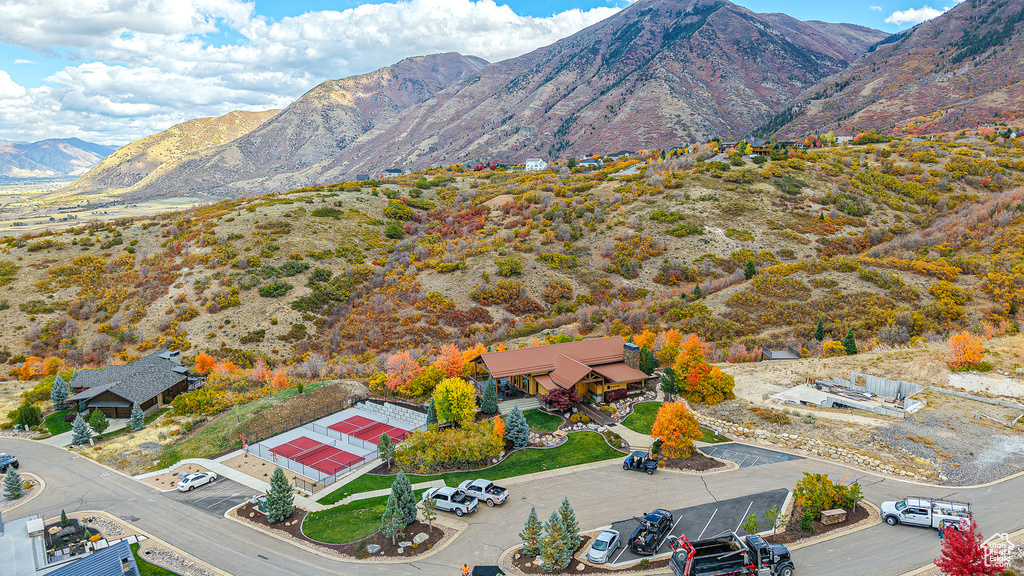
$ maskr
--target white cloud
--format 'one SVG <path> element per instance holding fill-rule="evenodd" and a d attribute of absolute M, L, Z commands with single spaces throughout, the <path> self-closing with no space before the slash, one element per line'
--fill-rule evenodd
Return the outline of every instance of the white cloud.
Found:
<path fill-rule="evenodd" d="M 31 60 L 23 59 L 15 59 L 13 64 L 35 64 L 36 62 Z"/>
<path fill-rule="evenodd" d="M 887 23 L 902 26 L 908 24 L 915 25 L 934 18 L 941 15 L 952 8 L 950 6 L 946 6 L 939 9 L 933 8 L 929 5 L 925 5 L 920 8 L 911 8 L 904 10 L 894 12 L 884 20 Z M 956 0 L 956 4 L 960 3 L 964 0 Z"/>
<path fill-rule="evenodd" d="M 75 136 L 102 142 L 124 142 L 160 130 L 187 119 L 226 113 L 238 109 L 252 110 L 282 107 L 323 80 L 371 71 L 409 56 L 454 51 L 495 61 L 517 56 L 572 34 L 617 12 L 618 8 L 571 9 L 543 18 L 521 16 L 492 0 L 405 0 L 309 13 L 272 22 L 254 13 L 254 4 L 237 0 L 6 0 L 0 3 L 0 43 L 24 47 L 44 55 L 59 56 L 73 63 L 45 79 L 52 85 L 25 89 L 0 75 L 0 122 L 4 137 L 22 139 Z"/>
<path fill-rule="evenodd" d="M 871 5 L 870 7 L 869 5 L 869 10 L 873 11 L 882 12 L 883 10 L 884 9 L 880 6 L 876 5 Z"/>

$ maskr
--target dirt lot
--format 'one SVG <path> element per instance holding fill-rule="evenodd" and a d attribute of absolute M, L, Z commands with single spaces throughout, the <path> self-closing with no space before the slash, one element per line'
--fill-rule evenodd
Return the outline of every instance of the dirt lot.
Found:
<path fill-rule="evenodd" d="M 234 457 L 223 462 L 223 464 L 248 475 L 261 481 L 269 482 L 269 475 L 272 474 L 276 466 L 272 463 L 247 453 Z M 314 484 L 314 491 L 323 488 L 316 481 L 307 477 L 286 469 L 285 471 L 289 479 L 300 478 L 311 484 Z"/>
<path fill-rule="evenodd" d="M 188 474 L 208 471 L 205 467 L 194 464 L 186 464 L 174 468 L 173 470 L 167 473 L 142 479 L 142 481 L 160 490 L 169 490 L 175 488 L 179 480 L 178 473 L 183 472 Z"/>

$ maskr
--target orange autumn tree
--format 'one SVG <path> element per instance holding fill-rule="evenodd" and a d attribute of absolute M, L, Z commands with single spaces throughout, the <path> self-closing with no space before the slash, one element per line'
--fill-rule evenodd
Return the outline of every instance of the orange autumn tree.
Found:
<path fill-rule="evenodd" d="M 702 439 L 703 435 L 698 422 L 683 401 L 662 404 L 659 410 L 652 428 L 651 436 L 662 442 L 660 452 L 668 458 L 686 458 L 693 454 L 694 448 L 693 441 Z"/>
<path fill-rule="evenodd" d="M 504 439 L 505 434 L 505 430 L 506 430 L 504 422 L 501 417 L 495 417 L 494 420 L 494 428 L 493 433 L 496 437 Z"/>
<path fill-rule="evenodd" d="M 681 343 L 679 352 L 674 366 L 677 376 L 676 381 L 682 395 L 691 401 L 707 404 L 716 404 L 726 399 L 735 398 L 733 390 L 735 384 L 733 377 L 724 373 L 717 367 L 712 366 L 707 362 L 704 350 L 701 342 L 695 334 L 691 334 Z"/>
<path fill-rule="evenodd" d="M 965 331 L 953 335 L 950 341 L 950 348 L 948 360 L 949 367 L 954 371 L 968 369 L 982 361 L 985 356 L 981 337 Z"/>
<path fill-rule="evenodd" d="M 214 357 L 205 353 L 200 353 L 195 358 L 196 371 L 204 374 L 210 372 L 216 364 L 216 361 Z"/>
<path fill-rule="evenodd" d="M 30 356 L 25 361 L 19 370 L 19 380 L 29 380 L 33 377 L 42 373 L 44 369 L 43 362 L 40 357 Z"/>
<path fill-rule="evenodd" d="M 393 391 L 398 391 L 403 389 L 421 372 L 422 368 L 411 355 L 408 351 L 402 351 L 388 357 L 386 364 L 387 378 L 385 382 L 386 387 Z"/>
<path fill-rule="evenodd" d="M 283 390 L 287 388 L 289 384 L 287 376 L 284 369 L 279 369 L 275 371 L 272 380 L 272 385 L 274 390 L 277 391 Z"/>
<path fill-rule="evenodd" d="M 454 344 L 446 344 L 441 347 L 437 360 L 434 362 L 434 366 L 444 372 L 447 377 L 453 378 L 462 377 L 465 363 L 462 353 Z"/>

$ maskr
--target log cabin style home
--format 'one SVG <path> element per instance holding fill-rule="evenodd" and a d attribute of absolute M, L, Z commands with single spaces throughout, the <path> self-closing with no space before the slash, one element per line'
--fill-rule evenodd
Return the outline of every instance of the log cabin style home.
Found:
<path fill-rule="evenodd" d="M 616 336 L 597 339 L 538 346 L 504 351 L 483 353 L 471 360 L 470 374 L 479 386 L 490 377 L 494 378 L 499 387 L 542 398 L 553 390 L 575 388 L 580 398 L 589 395 L 597 401 L 613 401 L 631 392 L 640 392 L 648 376 L 638 369 L 639 359 L 639 347 Z"/>
<path fill-rule="evenodd" d="M 201 387 L 204 378 L 181 365 L 179 352 L 161 349 L 130 364 L 124 365 L 112 365 L 105 368 L 84 370 L 76 375 L 69 385 L 76 393 L 67 399 L 69 403 L 77 403 L 79 412 L 101 410 L 107 418 L 129 418 L 134 404 L 138 404 L 143 411 L 147 412 L 169 403 L 176 395 Z"/>

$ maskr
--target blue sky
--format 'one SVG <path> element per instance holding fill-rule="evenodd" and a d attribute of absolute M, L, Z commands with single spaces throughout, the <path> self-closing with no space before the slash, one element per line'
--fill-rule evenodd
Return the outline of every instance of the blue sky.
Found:
<path fill-rule="evenodd" d="M 494 61 L 517 56 L 565 37 L 630 5 L 629 0 L 397 0 L 370 2 L 350 0 L 3 0 L 0 5 L 0 139 L 33 140 L 54 137 L 75 137 L 107 144 L 121 144 L 191 118 L 224 114 L 234 109 L 255 110 L 283 107 L 322 80 L 370 71 L 409 56 L 449 51 L 475 55 Z M 796 18 L 855 23 L 894 33 L 940 13 L 959 0 L 733 0 L 756 12 L 784 12 Z"/>

